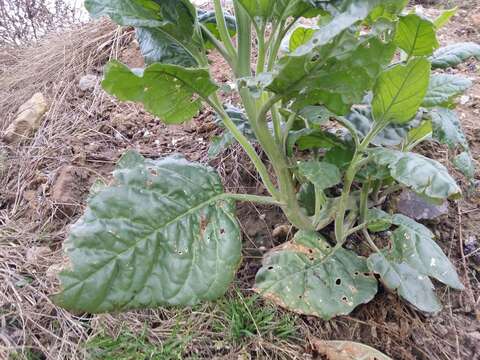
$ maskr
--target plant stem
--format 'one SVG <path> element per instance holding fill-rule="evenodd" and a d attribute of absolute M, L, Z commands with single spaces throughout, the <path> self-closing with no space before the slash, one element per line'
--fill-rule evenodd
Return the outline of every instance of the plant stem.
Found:
<path fill-rule="evenodd" d="M 251 21 L 246 11 L 239 4 L 237 0 L 232 3 L 234 4 L 235 14 L 237 26 L 237 36 L 238 58 L 236 72 L 237 77 L 244 77 L 251 76 L 250 57 L 251 59 Z"/>
<path fill-rule="evenodd" d="M 228 129 L 244 149 L 256 168 L 264 184 L 269 192 L 275 199 L 279 198 L 278 192 L 271 180 L 266 167 L 249 141 L 235 125 L 223 108 L 217 95 L 216 94 L 207 99 L 207 101 L 212 108 L 218 113 L 227 129 Z"/>
<path fill-rule="evenodd" d="M 315 211 L 313 223 L 315 227 L 320 223 L 321 217 L 321 212 L 322 208 L 326 202 L 324 191 L 316 186 L 315 187 Z"/>
<path fill-rule="evenodd" d="M 207 27 L 206 27 L 202 24 L 200 24 L 201 29 L 208 38 L 208 39 L 213 45 L 216 49 L 229 64 L 232 69 L 236 68 L 235 67 L 233 60 L 228 53 L 226 49 L 222 43 L 209 31 Z"/>
<path fill-rule="evenodd" d="M 265 24 L 263 24 L 259 29 L 257 25 L 255 28 L 256 28 L 258 43 L 258 53 L 257 57 L 256 76 L 264 71 L 265 63 L 266 52 L 265 43 Z"/>
<path fill-rule="evenodd" d="M 263 204 L 268 204 L 280 206 L 283 206 L 284 204 L 278 201 L 271 197 L 253 195 L 247 194 L 243 194 L 227 193 L 223 195 L 225 196 L 223 197 L 239 201 L 251 202 Z"/>
<path fill-rule="evenodd" d="M 221 0 L 214 0 L 215 18 L 216 16 L 217 27 L 220 35 L 220 39 L 221 39 L 225 47 L 227 52 L 232 60 L 236 59 L 237 55 L 236 50 L 233 45 L 225 20 L 224 13 L 221 3 Z"/>

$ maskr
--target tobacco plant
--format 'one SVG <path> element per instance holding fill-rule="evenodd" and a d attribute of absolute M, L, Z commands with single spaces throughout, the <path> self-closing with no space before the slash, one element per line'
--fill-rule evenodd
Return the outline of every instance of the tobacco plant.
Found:
<path fill-rule="evenodd" d="M 106 67 L 102 88 L 119 99 L 138 102 L 167 124 L 180 124 L 195 117 L 203 105 L 212 108 L 225 132 L 214 140 L 211 150 L 212 157 L 236 141 L 247 152 L 269 196 L 227 193 L 214 169 L 176 156 L 151 161 L 132 151 L 120 158 L 112 183 L 92 190 L 85 213 L 73 227 L 65 246 L 71 266 L 61 274 L 62 292 L 54 296 L 57 303 L 71 310 L 95 313 L 168 305 L 191 305 L 223 296 L 234 277 L 241 260 L 241 232 L 234 212 L 238 201 L 277 205 L 297 231 L 293 239 L 267 252 L 256 278 L 255 290 L 267 299 L 295 312 L 329 318 L 351 312 L 354 308 L 375 298 L 378 281 L 423 312 L 435 312 L 441 309 L 431 278 L 457 289 L 464 289 L 451 262 L 437 245 L 430 229 L 405 216 L 381 210 L 387 196 L 405 187 L 434 203 L 461 198 L 461 190 L 442 164 L 414 152 L 417 145 L 426 140 L 447 144 L 454 164 L 471 180 L 474 170 L 468 145 L 455 112 L 455 99 L 471 85 L 470 79 L 441 71 L 480 54 L 478 43 L 457 43 L 440 49 L 435 32 L 455 13 L 449 10 L 434 20 L 405 9 L 406 0 L 234 0 L 231 14 L 223 8 L 220 0 L 212 1 L 214 12 L 199 11 L 189 0 L 86 0 L 86 6 L 93 17 L 108 16 L 120 25 L 134 27 L 147 67 L 134 70 L 115 60 Z M 226 61 L 235 77 L 234 85 L 220 85 L 211 79 L 209 53 L 216 50 Z M 236 109 L 223 104 L 221 99 L 227 92 L 238 92 L 241 103 Z M 344 246 L 353 233 L 364 241 L 353 250 Z M 389 237 L 375 236 L 378 231 Z"/>

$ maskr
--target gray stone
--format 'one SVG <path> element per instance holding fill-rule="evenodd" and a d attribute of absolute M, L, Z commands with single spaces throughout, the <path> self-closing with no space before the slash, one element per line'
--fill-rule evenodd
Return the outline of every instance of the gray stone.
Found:
<path fill-rule="evenodd" d="M 426 201 L 426 200 L 415 193 L 409 190 L 403 190 L 398 199 L 396 208 L 397 212 L 416 220 L 432 220 L 444 215 L 448 215 L 448 202 L 445 201 L 442 205 L 438 205 L 432 204 Z"/>

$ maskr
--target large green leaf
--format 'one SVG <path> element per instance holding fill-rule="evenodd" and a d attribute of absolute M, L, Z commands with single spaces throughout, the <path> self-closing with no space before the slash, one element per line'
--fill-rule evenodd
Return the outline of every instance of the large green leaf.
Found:
<path fill-rule="evenodd" d="M 480 44 L 472 42 L 467 42 L 463 43 L 455 43 L 451 45 L 438 49 L 433 55 L 430 59 L 433 68 L 443 68 L 454 67 L 458 65 L 468 59 L 472 57 L 476 58 L 480 60 Z"/>
<path fill-rule="evenodd" d="M 189 69 L 174 65 L 156 63 L 146 68 L 142 73 L 134 72 L 124 65 L 116 61 L 112 61 L 106 66 L 104 79 L 102 85 L 106 91 L 124 101 L 128 100 L 143 103 L 146 109 L 153 114 L 160 117 L 167 123 L 179 123 L 189 120 L 197 114 L 201 105 L 201 101 L 199 97 L 206 98 L 218 88 L 211 80 L 208 72 L 204 69 Z"/>
<path fill-rule="evenodd" d="M 426 59 L 421 58 L 410 61 L 407 65 L 397 65 L 387 70 L 381 74 L 374 88 L 374 97 L 372 103 L 372 110 L 375 121 L 389 121 L 397 123 L 404 123 L 410 121 L 416 114 L 426 94 L 428 88 L 430 75 L 430 64 Z"/>
<path fill-rule="evenodd" d="M 136 29 L 137 39 L 146 64 L 152 64 L 156 62 L 179 65 L 187 67 L 195 67 L 197 63 L 193 56 L 183 47 L 177 42 L 172 40 L 170 37 L 163 32 L 153 28 L 140 27 Z"/>
<path fill-rule="evenodd" d="M 392 290 L 396 290 L 400 296 L 422 311 L 429 312 L 437 312 L 441 310 L 441 306 L 434 292 L 434 288 L 428 276 L 423 275 L 406 263 L 397 263 L 394 258 L 391 258 L 379 253 L 371 255 L 368 259 L 367 263 L 370 270 L 380 275 L 382 281 L 386 287 Z"/>
<path fill-rule="evenodd" d="M 198 53 L 201 43 L 199 34 L 196 9 L 189 0 L 165 0 L 161 1 L 149 0 L 85 0 L 85 6 L 93 17 L 108 16 L 120 25 L 147 28 L 140 32 L 139 42 L 143 53 L 147 55 L 147 62 L 164 61 L 176 64 L 189 65 Z"/>
<path fill-rule="evenodd" d="M 431 76 L 428 90 L 423 102 L 422 106 L 426 107 L 443 106 L 449 106 L 456 97 L 464 93 L 473 83 L 467 78 L 461 76 L 445 74 L 435 74 Z"/>
<path fill-rule="evenodd" d="M 431 21 L 415 14 L 410 14 L 405 16 L 401 16 L 399 20 L 395 37 L 395 43 L 410 56 L 420 56 L 431 55 L 436 48 L 438 48 L 439 44 L 436 37 L 435 26 Z"/>
<path fill-rule="evenodd" d="M 327 189 L 336 185 L 341 182 L 341 174 L 338 168 L 334 165 L 326 162 L 314 161 L 307 161 L 305 162 L 299 162 L 298 167 L 299 173 L 318 188 L 318 189 L 323 190 Z"/>
<path fill-rule="evenodd" d="M 225 198 L 220 178 L 212 169 L 174 157 L 156 161 L 144 159 L 138 155 L 127 155 L 127 159 L 121 162 L 121 167 L 114 172 L 114 183 L 90 197 L 86 212 L 73 227 L 65 246 L 72 268 L 61 273 L 62 291 L 53 298 L 60 305 L 71 310 L 95 313 L 167 305 L 191 305 L 203 300 L 216 299 L 224 293 L 232 280 L 240 261 L 241 239 L 239 227 L 235 217 L 235 204 Z"/>
<path fill-rule="evenodd" d="M 432 277 L 453 288 L 461 290 L 464 288 L 459 279 L 456 270 L 442 250 L 435 242 L 433 233 L 423 225 L 401 214 L 395 214 L 392 219 L 392 223 L 399 226 L 392 234 L 393 246 L 392 252 L 398 262 L 405 262 L 422 274 Z"/>
<path fill-rule="evenodd" d="M 426 197 L 434 202 L 440 202 L 446 199 L 458 199 L 461 195 L 461 191 L 455 181 L 449 174 L 446 168 L 438 162 L 415 153 L 409 153 L 383 148 L 371 149 L 371 158 L 376 164 L 381 165 L 388 166 L 391 176 L 399 183 L 410 188 L 418 194 Z"/>
<path fill-rule="evenodd" d="M 332 249 L 321 235 L 314 232 L 299 231 L 293 240 L 274 249 L 265 255 L 262 268 L 257 272 L 255 290 L 263 296 L 279 305 L 301 314 L 315 315 L 328 320 L 336 315 L 349 314 L 357 305 L 371 301 L 377 292 L 377 281 L 369 274 L 365 259 L 348 250 L 341 248 L 331 254 Z"/>

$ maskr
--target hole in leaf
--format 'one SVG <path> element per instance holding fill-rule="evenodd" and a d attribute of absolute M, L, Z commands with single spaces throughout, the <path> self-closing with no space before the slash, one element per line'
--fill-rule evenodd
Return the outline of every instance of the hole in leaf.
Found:
<path fill-rule="evenodd" d="M 225 233 L 225 229 L 221 228 L 220 230 L 220 234 L 224 234 Z"/>
<path fill-rule="evenodd" d="M 313 250 L 312 249 L 308 249 L 308 253 L 312 254 L 313 252 Z"/>
<path fill-rule="evenodd" d="M 347 302 L 347 300 L 348 300 L 346 296 L 343 296 L 342 299 L 342 301 Z"/>
<path fill-rule="evenodd" d="M 336 285 L 341 285 L 342 281 L 340 278 L 337 278 L 335 282 Z"/>
<path fill-rule="evenodd" d="M 363 275 L 367 277 L 370 277 L 372 275 L 370 273 L 366 272 L 364 272 Z"/>
<path fill-rule="evenodd" d="M 354 276 L 358 276 L 359 274 L 359 273 L 357 270 L 355 273 L 354 271 Z"/>
<path fill-rule="evenodd" d="M 273 266 L 270 266 L 266 269 L 271 270 L 275 269 L 274 268 Z"/>

